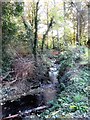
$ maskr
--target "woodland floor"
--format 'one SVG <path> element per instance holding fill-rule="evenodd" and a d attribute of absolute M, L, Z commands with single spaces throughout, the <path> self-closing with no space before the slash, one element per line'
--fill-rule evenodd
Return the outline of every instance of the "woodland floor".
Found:
<path fill-rule="evenodd" d="M 50 105 L 50 109 L 48 107 L 46 111 L 42 111 L 42 113 L 29 115 L 25 116 L 23 119 L 27 120 L 33 117 L 38 119 L 55 118 L 68 118 L 68 119 L 72 118 L 84 120 L 84 118 L 88 120 L 90 120 L 89 111 L 88 95 L 89 85 L 89 78 L 90 80 L 89 71 L 89 66 L 87 54 L 87 49 L 85 48 L 84 52 L 82 52 L 82 48 L 74 49 L 62 52 L 54 51 L 47 51 L 47 54 L 39 55 L 37 61 L 37 65 L 34 60 L 28 57 L 27 58 L 23 58 L 24 62 L 19 66 L 21 62 L 19 60 L 15 60 L 19 62 L 18 63 L 14 63 L 15 65 L 13 70 L 17 70 L 16 71 L 13 76 L 9 76 L 13 78 L 10 82 L 6 81 L 10 78 L 4 78 L 7 80 L 4 80 L 2 84 L 1 83 L 2 89 L 0 93 L 0 97 L 1 102 L 3 99 L 2 105 L 4 110 L 3 110 L 5 113 L 5 105 L 7 101 L 12 102 L 19 100 L 19 104 L 22 100 L 22 97 L 28 96 L 24 100 L 30 99 L 28 100 L 32 99 L 32 104 L 36 105 L 30 108 L 31 109 L 32 108 L 39 107 L 43 105 Z M 18 74 L 18 78 L 15 82 L 14 80 L 15 76 L 14 77 L 15 73 L 17 75 L 18 70 L 20 67 L 24 68 L 24 73 L 26 70 L 28 74 L 29 75 L 27 79 L 27 73 L 26 76 L 22 76 L 23 72 L 21 71 L 20 76 Z M 25 66 L 30 66 L 28 67 L 33 69 L 25 69 Z M 33 94 L 34 96 L 33 100 L 32 98 Z M 26 65 L 23 67 L 22 64 Z M 35 103 L 37 100 L 37 104 Z M 8 110 L 7 107 L 6 110 Z M 18 112 L 19 111 L 15 112 L 18 113 Z M 30 105 L 28 108 L 29 109 Z"/>

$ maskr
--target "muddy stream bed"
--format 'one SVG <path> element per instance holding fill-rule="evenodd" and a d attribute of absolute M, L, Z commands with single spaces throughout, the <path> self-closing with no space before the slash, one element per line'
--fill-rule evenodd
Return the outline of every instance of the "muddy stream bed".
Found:
<path fill-rule="evenodd" d="M 57 78 L 59 65 L 57 64 L 55 64 L 55 60 L 52 60 L 52 66 L 50 68 L 49 75 L 51 82 L 51 83 L 45 85 L 41 84 L 40 89 L 43 89 L 37 94 L 23 96 L 14 101 L 9 101 L 5 102 L 5 103 L 2 107 L 2 116 L 3 118 L 13 115 L 17 114 L 21 112 L 24 113 L 24 112 L 29 110 L 32 109 L 42 106 L 47 106 L 49 101 L 50 101 L 56 98 L 57 96 L 57 92 L 58 92 L 57 88 L 58 82 Z"/>

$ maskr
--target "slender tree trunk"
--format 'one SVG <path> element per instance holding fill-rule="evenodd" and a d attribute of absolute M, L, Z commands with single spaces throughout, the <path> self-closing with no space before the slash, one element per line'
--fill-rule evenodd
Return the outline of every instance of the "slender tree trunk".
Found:
<path fill-rule="evenodd" d="M 75 24 L 73 30 L 74 28 L 74 37 L 73 42 L 75 46 L 76 37 L 76 33 Z"/>
<path fill-rule="evenodd" d="M 35 15 L 35 28 L 34 41 L 33 53 L 36 58 L 36 54 L 37 50 L 36 51 L 37 47 L 37 43 L 38 39 L 37 37 L 38 37 L 37 33 L 38 29 L 38 10 L 39 0 L 36 4 Z"/>
<path fill-rule="evenodd" d="M 78 33 L 78 12 L 77 15 L 77 27 L 76 38 L 76 45 L 79 44 Z"/>
<path fill-rule="evenodd" d="M 33 38 L 34 36 L 33 31 L 31 27 L 27 22 L 24 16 L 22 16 L 23 23 L 27 32 L 27 35 L 29 35 L 31 45 L 30 43 L 30 46 L 33 52 Z"/>
<path fill-rule="evenodd" d="M 73 40 L 72 42 L 75 46 L 76 38 L 76 29 L 74 16 L 73 14 L 73 29 L 74 31 L 73 36 Z"/>
<path fill-rule="evenodd" d="M 33 0 L 32 7 L 32 19 L 31 23 L 33 31 L 34 33 L 34 22 L 35 24 L 34 20 L 35 10 L 35 5 L 34 0 Z"/>
<path fill-rule="evenodd" d="M 0 58 L 2 55 L 2 2 L 0 0 Z M 0 65 L 1 65 L 1 64 L 0 63 Z"/>
<path fill-rule="evenodd" d="M 59 33 L 57 29 L 57 47 L 59 51 Z"/>
<path fill-rule="evenodd" d="M 2 47 L 3 49 L 2 44 L 2 1 L 0 1 L 0 64 L 1 72 L 0 77 L 2 74 L 2 67 L 3 69 L 2 60 L 2 54 L 4 54 L 3 51 Z M 0 106 L 0 112 L 1 110 L 0 114 L 2 115 L 2 106 Z M 3 87 L 1 83 L 1 89 Z M 2 81 L 1 82 L 2 84 Z"/>
<path fill-rule="evenodd" d="M 47 30 L 48 28 L 48 3 L 47 5 Z M 47 34 L 47 46 L 46 46 L 48 50 L 49 45 L 48 44 L 48 32 Z"/>
<path fill-rule="evenodd" d="M 88 50 L 88 63 L 90 66 L 90 1 L 88 4 L 88 39 L 87 44 L 89 49 Z M 90 106 L 90 89 L 88 89 L 88 103 Z M 90 85 L 90 80 L 88 85 L 89 87 Z M 88 67 L 89 67 L 89 66 L 88 65 Z M 90 110 L 89 111 L 90 113 Z"/>
<path fill-rule="evenodd" d="M 4 53 L 2 53 L 4 51 L 2 50 L 2 1 L 0 1 L 0 68 L 1 68 L 1 74 L 0 74 L 0 77 L 2 75 L 2 68 L 3 68 L 3 65 L 2 65 L 2 54 L 4 54 Z M 0 105 L 0 113 L 2 115 L 4 114 L 2 113 L 2 106 Z M 1 88 L 3 88 L 3 85 L 1 84 Z M 2 83 L 2 82 L 1 82 Z"/>
<path fill-rule="evenodd" d="M 66 35 L 65 29 L 66 25 L 65 26 L 66 21 L 65 17 L 66 11 L 66 5 L 65 4 L 67 3 L 63 2 L 64 15 L 64 33 L 63 37 L 64 41 L 64 43 L 67 47 Z"/>
<path fill-rule="evenodd" d="M 53 49 L 55 49 L 55 37 L 53 35 L 53 29 L 52 31 L 52 39 L 53 45 Z M 54 5 L 54 9 L 56 7 L 56 3 L 55 0 L 53 0 Z M 53 27 L 52 26 L 52 28 L 53 28 Z"/>
<path fill-rule="evenodd" d="M 88 39 L 87 44 L 90 49 L 90 1 L 88 4 Z"/>
<path fill-rule="evenodd" d="M 80 44 L 81 39 L 80 41 L 81 38 L 81 14 L 80 16 L 81 8 L 81 2 L 77 2 L 77 30 L 76 41 L 79 46 Z"/>
<path fill-rule="evenodd" d="M 53 29 L 52 31 L 52 37 L 53 47 L 52 45 L 53 49 L 55 49 L 55 44 L 53 34 Z"/>
<path fill-rule="evenodd" d="M 43 52 L 43 49 L 46 37 L 49 31 L 52 26 L 53 22 L 53 17 L 52 17 L 48 26 L 48 28 L 43 36 L 42 43 L 41 51 Z"/>

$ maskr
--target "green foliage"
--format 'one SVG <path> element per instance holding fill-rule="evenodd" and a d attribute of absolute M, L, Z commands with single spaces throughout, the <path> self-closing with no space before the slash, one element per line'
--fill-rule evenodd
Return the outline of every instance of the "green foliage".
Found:
<path fill-rule="evenodd" d="M 2 12 L 3 24 L 2 28 L 3 36 L 4 41 L 7 37 L 10 41 L 11 36 L 13 38 L 12 36 L 15 35 L 15 34 L 17 30 L 16 24 L 13 20 L 13 19 L 17 19 L 17 17 L 21 15 L 22 15 L 23 7 L 23 3 L 15 2 L 16 3 L 3 2 L 2 5 Z M 17 15 L 17 16 L 15 15 L 16 13 Z"/>
<path fill-rule="evenodd" d="M 73 99 L 74 99 L 75 102 L 79 102 L 80 101 L 84 98 L 84 96 L 80 94 L 76 94 L 78 95 L 75 95 Z"/>
<path fill-rule="evenodd" d="M 24 54 L 30 53 L 30 41 L 25 29 L 25 27 L 22 20 L 23 10 L 23 2 L 13 2 L 15 3 L 7 2 L 3 2 L 2 5 L 2 18 L 3 22 L 2 29 L 2 62 L 3 70 L 6 71 L 9 69 L 10 69 L 10 67 L 13 57 L 15 57 L 16 54 L 21 54 L 19 55 L 23 54 L 26 55 Z M 30 36 L 31 36 L 30 32 L 29 35 Z"/>
<path fill-rule="evenodd" d="M 43 117 L 46 118 L 62 118 L 64 116 L 66 119 L 69 115 L 69 118 L 80 116 L 86 115 L 87 117 L 89 109 L 88 98 L 87 88 L 89 81 L 90 78 L 89 73 L 89 68 L 84 66 L 83 68 L 79 67 L 80 63 L 82 63 L 82 60 L 84 60 L 85 60 L 85 58 L 83 59 L 83 57 L 86 53 L 81 52 L 82 50 L 82 48 L 75 50 L 77 49 L 73 49 L 73 51 L 69 52 L 68 51 L 64 53 L 64 54 L 59 57 L 59 59 L 60 59 L 62 63 L 60 67 L 62 69 L 61 67 L 63 63 L 64 64 L 65 64 L 64 60 L 68 61 L 69 58 L 70 60 L 70 56 L 74 55 L 76 56 L 72 56 L 74 57 L 72 58 L 74 62 L 73 68 L 73 70 L 71 66 L 68 71 L 65 72 L 64 70 L 63 77 L 62 75 L 60 79 L 59 77 L 60 82 L 60 86 L 59 87 L 60 91 L 57 97 L 57 100 L 52 100 L 54 101 L 48 102 L 50 103 L 52 107 L 48 109 L 48 112 L 45 111 L 43 114 L 41 114 L 42 119 Z M 82 59 L 80 59 L 79 60 L 77 64 L 76 60 L 78 57 L 82 57 Z M 68 80 L 67 84 L 65 84 L 65 81 L 67 78 Z M 79 50 L 79 54 L 80 55 L 75 55 L 78 54 L 78 52 L 74 52 Z M 71 63 L 69 62 L 69 64 L 73 64 Z M 65 66 L 65 67 L 69 67 L 67 66 L 69 65 Z M 64 65 L 63 66 L 64 68 Z M 59 73 L 60 75 L 60 72 Z"/>
<path fill-rule="evenodd" d="M 15 2 L 14 4 L 15 8 L 14 13 L 15 16 L 19 16 L 22 15 L 23 11 L 23 4 L 25 3 L 21 2 Z"/>
<path fill-rule="evenodd" d="M 7 53 L 7 47 L 9 43 L 10 45 L 11 40 L 14 39 L 17 31 L 17 27 L 14 21 L 13 20 L 15 10 L 14 9 L 16 6 L 16 2 L 15 4 L 8 2 L 3 2 L 2 5 L 2 17 L 3 21 L 2 30 L 2 65 L 4 70 L 11 68 L 10 67 L 10 62 L 11 58 Z"/>
<path fill-rule="evenodd" d="M 60 66 L 58 77 L 58 79 L 62 79 L 60 78 L 63 77 L 63 76 L 67 70 L 68 70 L 72 67 L 74 66 L 74 62 L 72 62 L 72 52 L 70 51 L 66 51 L 59 56 Z"/>

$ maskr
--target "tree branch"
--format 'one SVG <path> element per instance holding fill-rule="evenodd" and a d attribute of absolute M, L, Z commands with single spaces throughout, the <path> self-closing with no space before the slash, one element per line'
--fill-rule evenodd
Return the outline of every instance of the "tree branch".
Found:
<path fill-rule="evenodd" d="M 45 41 L 45 39 L 49 31 L 52 26 L 53 22 L 53 17 L 52 17 L 49 24 L 47 29 L 44 35 L 43 36 L 42 42 L 42 46 L 41 49 L 43 53 L 43 48 Z"/>

